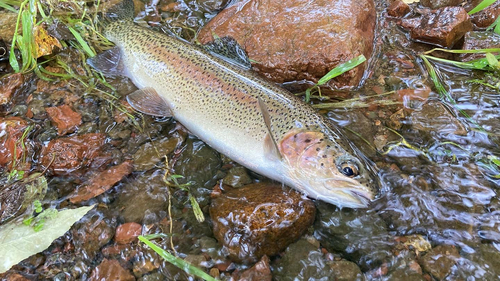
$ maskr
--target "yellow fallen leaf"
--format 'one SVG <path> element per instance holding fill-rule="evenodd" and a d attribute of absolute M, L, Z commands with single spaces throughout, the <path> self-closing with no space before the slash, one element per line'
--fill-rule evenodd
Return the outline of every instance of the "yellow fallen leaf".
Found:
<path fill-rule="evenodd" d="M 49 55 L 53 53 L 56 47 L 60 49 L 62 49 L 62 47 L 59 41 L 55 38 L 49 35 L 45 29 L 40 25 L 36 25 L 34 31 L 36 47 L 36 54 L 37 52 L 36 58 L 38 58 L 42 56 Z"/>

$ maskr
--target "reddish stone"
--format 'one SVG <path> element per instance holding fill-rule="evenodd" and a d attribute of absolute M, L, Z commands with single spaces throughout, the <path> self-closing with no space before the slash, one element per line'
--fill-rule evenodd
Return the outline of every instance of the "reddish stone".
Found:
<path fill-rule="evenodd" d="M 0 105 L 3 105 L 9 102 L 11 97 L 15 90 L 16 90 L 23 84 L 24 80 L 24 76 L 20 73 L 16 73 L 8 76 L 0 80 Z"/>
<path fill-rule="evenodd" d="M 72 110 L 72 108 L 67 105 L 60 105 L 62 106 L 52 107 L 46 108 L 46 111 L 52 121 L 58 129 L 58 134 L 63 135 L 74 132 L 77 127 L 82 124 L 81 116 L 80 114 Z"/>
<path fill-rule="evenodd" d="M 103 280 L 112 281 L 132 281 L 136 280 L 134 276 L 127 270 L 123 268 L 117 260 L 112 260 L 104 259 L 99 266 L 96 267 L 92 272 L 89 280 L 94 281 L 99 281 Z"/>
<path fill-rule="evenodd" d="M 397 90 L 398 100 L 402 102 L 406 103 L 412 100 L 425 101 L 427 100 L 431 91 L 432 90 L 428 87 L 424 87 L 420 89 L 403 89 Z"/>
<path fill-rule="evenodd" d="M 71 196 L 70 201 L 73 203 L 77 203 L 88 200 L 97 196 L 103 193 L 108 190 L 112 187 L 124 177 L 130 174 L 133 170 L 133 166 L 131 161 L 126 161 L 118 165 L 112 167 L 102 172 L 95 176 L 91 177 L 89 181 L 85 183 Z"/>
<path fill-rule="evenodd" d="M 130 243 L 136 239 L 142 232 L 142 225 L 139 224 L 134 222 L 130 222 L 121 225 L 117 227 L 114 240 L 119 244 L 126 244 Z"/>
<path fill-rule="evenodd" d="M 402 17 L 411 11 L 409 5 L 401 0 L 397 0 L 393 2 L 392 2 L 390 6 L 388 7 L 387 12 L 389 16 L 396 17 Z"/>
<path fill-rule="evenodd" d="M 41 155 L 41 163 L 43 167 L 47 168 L 58 176 L 76 171 L 91 164 L 94 160 L 96 158 L 101 155 L 105 139 L 105 135 L 101 133 L 90 133 L 88 134 L 75 136 L 51 140 L 42 150 Z"/>
<path fill-rule="evenodd" d="M 428 7 L 432 9 L 436 9 L 448 6 L 458 6 L 464 2 L 463 0 L 421 0 L 420 2 L 423 6 Z"/>
<path fill-rule="evenodd" d="M 338 65 L 362 54 L 367 58 L 371 56 L 373 43 L 376 14 L 373 0 L 352 0 L 338 1 L 320 0 L 316 1 L 302 0 L 273 1 L 261 0 L 240 1 L 221 12 L 206 25 L 200 32 L 198 38 L 202 44 L 211 41 L 213 32 L 220 37 L 229 36 L 234 38 L 246 51 L 251 59 L 257 62 L 252 64 L 259 73 L 276 82 L 282 82 L 306 79 L 316 82 L 330 70 Z M 338 87 L 356 86 L 362 78 L 366 64 L 362 64 L 356 68 L 334 79 L 331 84 Z"/>
<path fill-rule="evenodd" d="M 239 274 L 235 273 L 235 275 L 240 275 L 238 276 L 233 276 L 235 280 L 244 281 L 250 281 L 254 280 L 265 281 L 271 281 L 272 279 L 272 275 L 269 263 L 269 259 L 267 256 L 263 256 L 260 261 L 250 268 L 242 272 L 239 272 Z"/>
<path fill-rule="evenodd" d="M 462 49 L 465 50 L 490 49 L 488 48 L 500 48 L 500 35 L 492 32 L 478 31 L 470 31 L 465 35 L 464 39 L 464 43 Z M 460 54 L 459 58 L 462 61 L 470 61 L 475 59 L 484 58 L 486 54 L 480 54 L 474 53 L 476 54 Z M 498 53 L 494 53 L 495 55 Z"/>
<path fill-rule="evenodd" d="M 10 117 L 6 118 L 0 118 L 0 166 L 8 166 L 9 169 L 15 168 L 17 169 L 24 170 L 29 169 L 29 163 L 23 163 L 27 165 L 24 167 L 20 167 L 21 161 L 22 155 L 27 153 L 26 149 L 27 145 L 24 149 L 21 141 L 20 141 L 24 132 L 28 126 L 28 123 L 24 120 L 18 117 Z M 16 162 L 16 167 L 12 167 L 13 162 L 14 158 Z"/>
<path fill-rule="evenodd" d="M 472 15 L 471 16 L 472 23 L 474 23 L 477 27 L 481 28 L 485 28 L 490 26 L 500 15 L 500 1 L 497 1 L 483 10 Z"/>
<path fill-rule="evenodd" d="M 218 241 L 222 243 L 227 250 L 231 259 L 244 262 L 255 262 L 264 255 L 273 256 L 284 250 L 289 244 L 295 242 L 308 228 L 313 223 L 316 209 L 314 203 L 297 192 L 276 184 L 262 183 L 248 185 L 241 188 L 230 190 L 213 199 L 210 208 L 210 213 L 213 223 L 213 232 Z"/>
<path fill-rule="evenodd" d="M 445 7 L 437 10 L 427 11 L 420 17 L 409 19 L 403 19 L 401 22 L 401 26 L 410 30 L 411 38 L 417 41 L 431 44 L 443 47 L 451 47 L 469 31 L 472 30 L 472 24 L 468 15 L 464 8 L 460 7 Z"/>

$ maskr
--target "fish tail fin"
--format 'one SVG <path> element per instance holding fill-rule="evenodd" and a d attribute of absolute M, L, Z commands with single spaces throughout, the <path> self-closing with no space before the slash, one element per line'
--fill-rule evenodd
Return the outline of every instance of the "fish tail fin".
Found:
<path fill-rule="evenodd" d="M 132 20 L 134 17 L 134 4 L 133 0 L 124 0 L 112 6 L 108 9 L 106 11 L 104 15 L 104 17 L 105 21 L 110 22 L 118 21 L 123 20 Z"/>

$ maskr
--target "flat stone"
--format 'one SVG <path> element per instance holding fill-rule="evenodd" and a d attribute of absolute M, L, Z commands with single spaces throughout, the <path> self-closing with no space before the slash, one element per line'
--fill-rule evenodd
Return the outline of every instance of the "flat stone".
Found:
<path fill-rule="evenodd" d="M 103 193 L 111 188 L 123 178 L 131 173 L 132 173 L 133 169 L 131 161 L 125 161 L 120 164 L 112 167 L 96 175 L 91 177 L 88 182 L 84 183 L 73 195 L 70 195 L 70 201 L 73 203 L 77 203 L 88 200 L 97 196 Z"/>
<path fill-rule="evenodd" d="M 14 168 L 12 166 L 15 159 L 16 165 L 16 169 L 22 170 L 29 169 L 30 166 L 29 163 L 24 163 L 27 165 L 23 168 L 19 160 L 20 160 L 23 154 L 27 152 L 23 150 L 22 142 L 20 141 L 24 132 L 28 126 L 28 122 L 21 118 L 17 117 L 9 117 L 7 118 L 0 118 L 0 167 L 7 167 L 10 169 Z"/>
<path fill-rule="evenodd" d="M 484 28 L 488 27 L 493 24 L 500 14 L 500 3 L 499 1 L 495 1 L 494 3 L 483 10 L 472 15 L 471 18 L 472 22 L 476 27 L 480 28 Z"/>
<path fill-rule="evenodd" d="M 458 6 L 458 5 L 463 3 L 465 1 L 461 0 L 421 0 L 420 2 L 422 6 L 428 7 L 432 9 L 436 9 L 449 6 Z"/>
<path fill-rule="evenodd" d="M 466 135 L 467 131 L 463 124 L 439 101 L 429 101 L 423 105 L 421 111 L 415 111 L 411 114 L 410 119 L 412 123 L 414 129 L 420 130 L 425 132 L 436 131 L 442 134 L 447 134 Z"/>
<path fill-rule="evenodd" d="M 372 0 L 356 0 L 335 1 L 321 0 L 317 1 L 301 0 L 274 1 L 256 0 L 248 0 L 238 2 L 222 11 L 201 30 L 197 39 L 204 44 L 214 39 L 211 34 L 216 33 L 220 37 L 229 36 L 235 38 L 254 62 L 252 67 L 262 75 L 278 83 L 305 79 L 316 82 L 329 71 L 338 65 L 362 54 L 369 59 L 372 53 L 376 15 L 374 4 Z M 363 75 L 366 64 L 362 64 L 356 68 L 332 80 L 330 84 L 337 87 L 357 86 Z"/>
<path fill-rule="evenodd" d="M 63 105 L 54 107 L 50 107 L 46 108 L 46 111 L 54 125 L 57 127 L 59 135 L 63 135 L 74 132 L 78 126 L 82 124 L 81 115 L 73 110 L 70 106 L 65 104 Z"/>
<path fill-rule="evenodd" d="M 446 245 L 439 245 L 431 250 L 420 258 L 419 261 L 421 265 L 425 271 L 430 273 L 433 277 L 439 280 L 443 280 L 451 271 L 451 268 L 455 265 L 457 261 L 460 257 L 458 250 L 454 246 Z"/>
<path fill-rule="evenodd" d="M 127 244 L 135 240 L 142 232 L 142 225 L 139 224 L 134 222 L 130 222 L 118 226 L 116 230 L 115 237 L 114 236 L 115 241 L 119 244 Z"/>
<path fill-rule="evenodd" d="M 422 10 L 421 12 L 423 13 L 420 17 L 408 19 L 403 19 L 400 24 L 403 27 L 410 30 L 411 38 L 416 41 L 436 45 L 442 47 L 451 47 L 464 36 L 466 32 L 471 31 L 473 27 L 469 16 L 464 8 L 460 7 L 445 7 L 435 10 Z"/>
<path fill-rule="evenodd" d="M 17 74 L 12 74 L 1 79 L 0 82 L 0 105 L 4 105 L 8 103 L 10 100 L 14 92 L 19 88 L 20 88 L 24 81 L 24 76 L 20 73 L 15 73 Z"/>
<path fill-rule="evenodd" d="M 274 256 L 302 236 L 314 220 L 315 212 L 314 203 L 297 192 L 288 188 L 283 188 L 280 184 L 256 183 L 228 191 L 213 199 L 210 208 L 210 213 L 213 223 L 213 231 L 216 238 L 227 250 L 231 259 L 244 262 L 255 262 L 263 256 Z"/>
<path fill-rule="evenodd" d="M 408 4 L 401 0 L 397 0 L 393 2 L 392 2 L 390 6 L 388 7 L 387 12 L 389 16 L 396 17 L 402 17 L 408 13 L 410 12 L 410 8 Z"/>
<path fill-rule="evenodd" d="M 264 281 L 271 281 L 272 279 L 272 275 L 268 257 L 264 255 L 260 260 L 260 261 L 255 264 L 250 268 L 242 272 L 235 279 L 235 280 L 246 281 L 251 281 L 255 280 Z"/>
<path fill-rule="evenodd" d="M 90 133 L 88 134 L 68 137 L 51 140 L 42 150 L 41 157 L 41 164 L 57 175 L 67 174 L 85 167 L 91 164 L 94 158 L 99 156 L 106 137 L 101 133 Z"/>
<path fill-rule="evenodd" d="M 494 48 L 500 48 L 500 35 L 493 32 L 479 31 L 470 31 L 465 34 L 464 39 L 464 43 L 462 49 L 465 50 L 472 50 Z M 465 62 L 485 57 L 485 54 L 460 54 L 459 56 L 460 60 Z"/>
<path fill-rule="evenodd" d="M 136 279 L 129 271 L 123 268 L 117 260 L 112 260 L 104 259 L 99 266 L 96 267 L 92 272 L 89 280 L 94 281 L 108 280 L 119 281 L 135 281 Z"/>

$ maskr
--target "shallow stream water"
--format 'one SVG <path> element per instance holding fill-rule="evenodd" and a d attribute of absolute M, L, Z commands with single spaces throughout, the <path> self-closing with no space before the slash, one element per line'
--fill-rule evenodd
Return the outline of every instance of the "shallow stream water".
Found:
<path fill-rule="evenodd" d="M 324 90 L 327 96 L 334 102 L 341 96 L 345 98 L 360 97 L 366 105 L 336 109 L 322 109 L 324 113 L 346 130 L 346 134 L 377 165 L 382 184 L 380 195 L 368 209 L 343 209 L 321 202 L 315 202 L 317 210 L 315 222 L 302 239 L 288 247 L 284 252 L 269 262 L 275 280 L 329 280 L 333 276 L 350 276 L 347 280 L 498 280 L 500 275 L 500 201 L 497 195 L 500 179 L 495 178 L 500 172 L 488 159 L 494 156 L 500 157 L 499 93 L 492 89 L 468 82 L 471 78 L 483 75 L 442 64 L 433 64 L 454 101 L 450 101 L 438 94 L 419 55 L 432 47 L 410 41 L 406 33 L 384 15 L 388 2 L 377 1 L 378 20 L 374 56 L 371 60 L 364 86 L 349 93 Z M 43 82 L 34 75 L 26 75 L 22 87 L 10 106 L 0 112 L 0 117 L 33 115 L 29 119 L 34 128 L 29 137 L 32 141 L 33 168 L 42 166 L 38 151 L 43 144 L 58 137 L 57 131 L 46 118 L 44 107 L 58 104 L 67 99 L 75 99 L 74 109 L 82 114 L 82 123 L 76 134 L 105 133 L 107 149 L 98 156 L 103 159 L 85 170 L 86 177 L 103 165 L 122 163 L 123 159 L 134 159 L 134 172 L 105 193 L 88 201 L 85 205 L 97 203 L 97 207 L 47 250 L 20 263 L 10 273 L 18 272 L 30 280 L 86 280 L 97 265 L 104 259 L 116 259 L 139 280 L 184 280 L 193 279 L 140 244 L 116 244 L 113 239 L 116 227 L 125 222 L 136 222 L 142 225 L 144 233 L 173 233 L 172 238 L 158 241 L 164 248 L 174 244 L 179 256 L 207 270 L 215 267 L 221 279 L 229 279 L 233 271 L 243 271 L 251 265 L 229 261 L 212 233 L 208 210 L 212 190 L 232 167 L 240 167 L 188 133 L 172 119 L 157 119 L 147 116 L 137 119 L 142 132 L 132 122 L 117 122 L 120 112 L 101 97 L 89 94 L 74 80 L 59 82 Z M 172 30 L 189 40 L 200 27 L 226 5 L 225 1 L 186 1 L 173 3 L 160 1 L 145 4 L 136 20 L 145 22 L 159 30 Z M 77 173 L 48 176 L 49 188 L 44 204 L 63 208 L 71 205 L 66 198 L 86 179 Z M 158 155 L 170 155 L 174 174 L 184 175 L 181 183 L 192 182 L 191 191 L 208 219 L 201 223 L 194 217 L 187 193 L 177 188 L 169 188 L 164 184 L 165 162 Z M 109 79 L 122 96 L 133 90 L 134 86 L 126 79 Z M 72 60 L 77 56 L 66 48 L 60 56 L 69 64 L 81 69 L 81 62 Z M 244 170 L 238 177 L 262 182 L 263 177 Z M 377 105 L 374 101 L 390 100 L 393 105 Z M 295 90 L 300 83 L 284 85 Z M 471 118 L 464 117 L 460 110 L 466 112 Z M 396 93 L 380 95 L 391 91 Z"/>

